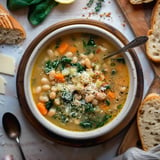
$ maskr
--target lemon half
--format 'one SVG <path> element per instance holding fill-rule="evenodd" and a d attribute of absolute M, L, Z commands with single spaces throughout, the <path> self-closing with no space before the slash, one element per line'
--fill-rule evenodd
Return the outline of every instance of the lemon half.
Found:
<path fill-rule="evenodd" d="M 69 4 L 74 2 L 76 0 L 54 0 L 57 2 L 63 4 Z"/>

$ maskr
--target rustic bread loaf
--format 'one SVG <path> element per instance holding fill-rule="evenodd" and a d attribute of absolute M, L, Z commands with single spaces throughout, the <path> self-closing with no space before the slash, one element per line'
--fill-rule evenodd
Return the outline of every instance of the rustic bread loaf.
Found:
<path fill-rule="evenodd" d="M 154 0 L 130 0 L 130 3 L 135 4 L 139 4 L 152 2 Z"/>
<path fill-rule="evenodd" d="M 160 26 L 160 0 L 158 0 L 153 10 L 151 20 L 151 28 L 148 32 L 148 38 L 149 38 L 146 44 L 146 51 L 147 55 L 152 61 L 156 62 L 160 62 L 160 28 L 159 30 Z"/>
<path fill-rule="evenodd" d="M 137 118 L 138 129 L 140 137 L 142 144 L 142 146 L 144 150 L 148 150 L 157 145 L 160 144 L 160 95 L 159 95 L 155 93 L 151 93 L 145 98 L 140 107 L 138 111 Z"/>
<path fill-rule="evenodd" d="M 7 10 L 5 10 L 5 9 L 0 3 L 0 44 L 17 44 L 21 42 L 25 39 L 26 35 L 25 31 L 24 29 L 16 19 L 11 16 Z"/>

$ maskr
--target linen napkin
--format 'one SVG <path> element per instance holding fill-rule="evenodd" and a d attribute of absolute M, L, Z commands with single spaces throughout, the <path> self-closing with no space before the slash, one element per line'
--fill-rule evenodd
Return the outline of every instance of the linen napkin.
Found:
<path fill-rule="evenodd" d="M 114 158 L 113 160 L 160 160 L 160 144 L 147 151 L 145 151 L 141 149 L 134 147 L 131 148 L 126 151 L 126 152 L 119 156 Z"/>

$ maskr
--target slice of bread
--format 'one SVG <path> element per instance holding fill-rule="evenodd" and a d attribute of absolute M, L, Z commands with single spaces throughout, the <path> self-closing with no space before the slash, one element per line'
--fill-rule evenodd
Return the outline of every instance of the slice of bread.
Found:
<path fill-rule="evenodd" d="M 139 4 L 152 2 L 154 0 L 130 0 L 130 3 L 135 4 Z"/>
<path fill-rule="evenodd" d="M 140 107 L 139 108 L 137 116 L 137 121 L 138 129 L 141 141 L 142 142 L 142 146 L 144 150 L 148 150 L 157 145 L 160 144 L 160 95 L 155 93 L 150 93 L 143 101 Z"/>
<path fill-rule="evenodd" d="M 21 42 L 26 38 L 26 34 L 24 29 L 21 25 L 14 17 L 10 15 L 8 11 L 0 4 L 0 44 L 17 44 Z"/>
<path fill-rule="evenodd" d="M 150 59 L 155 62 L 160 62 L 160 28 L 159 30 L 160 26 L 160 0 L 158 0 L 153 10 L 151 20 L 151 28 L 148 32 L 148 38 L 149 38 L 146 44 L 146 53 L 149 59 Z"/>

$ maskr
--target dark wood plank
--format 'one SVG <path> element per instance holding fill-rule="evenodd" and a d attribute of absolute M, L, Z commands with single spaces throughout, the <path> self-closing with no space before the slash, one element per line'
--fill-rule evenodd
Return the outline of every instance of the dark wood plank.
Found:
<path fill-rule="evenodd" d="M 129 0 L 117 0 L 117 3 L 121 9 L 129 23 L 132 29 L 136 36 L 147 35 L 147 33 L 150 27 L 152 11 L 156 1 L 153 1 L 155 2 L 149 4 L 135 5 L 130 4 Z M 125 136 L 118 150 L 118 153 L 116 154 L 121 154 L 131 147 L 137 147 L 141 148 L 141 145 L 138 132 L 136 120 L 136 116 L 134 120 L 131 124 L 130 127 Z M 151 84 L 150 88 L 147 94 L 155 92 L 156 93 L 160 93 L 160 91 L 158 85 L 160 82 L 160 78 L 156 75 L 160 75 L 160 64 L 155 64 L 152 62 L 151 61 L 151 66 L 152 66 L 155 72 L 155 78 L 152 85 Z M 145 47 L 141 48 L 143 49 L 145 53 Z"/>

